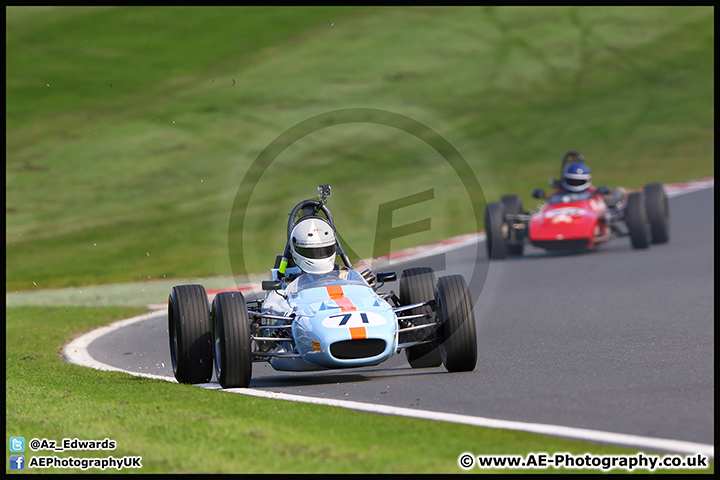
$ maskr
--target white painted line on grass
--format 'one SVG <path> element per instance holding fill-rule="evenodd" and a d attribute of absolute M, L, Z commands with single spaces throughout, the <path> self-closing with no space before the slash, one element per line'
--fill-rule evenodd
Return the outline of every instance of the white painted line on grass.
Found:
<path fill-rule="evenodd" d="M 562 426 L 504 420 L 389 406 L 358 402 L 279 393 L 249 388 L 222 389 L 217 382 L 197 385 L 203 388 L 264 398 L 338 407 L 377 414 L 391 415 L 469 425 L 488 428 L 514 430 L 599 443 L 603 443 L 666 452 L 690 455 L 700 453 L 714 459 L 714 445 L 668 439 L 664 439 Z M 87 348 L 96 339 L 121 328 L 167 314 L 166 309 L 119 321 L 107 326 L 99 328 L 74 339 L 64 347 L 63 354 L 69 363 L 105 371 L 117 371 L 143 377 L 177 383 L 173 377 L 135 372 L 129 371 L 99 362 L 90 355 Z"/>

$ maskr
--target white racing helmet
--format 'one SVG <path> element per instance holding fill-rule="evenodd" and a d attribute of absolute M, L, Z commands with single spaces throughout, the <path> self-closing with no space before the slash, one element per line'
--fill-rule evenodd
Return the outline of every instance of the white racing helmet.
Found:
<path fill-rule="evenodd" d="M 334 232 L 329 223 L 320 217 L 301 219 L 294 227 L 290 236 L 290 247 L 293 260 L 302 271 L 315 274 L 326 273 L 333 270 L 335 262 L 337 241 Z"/>

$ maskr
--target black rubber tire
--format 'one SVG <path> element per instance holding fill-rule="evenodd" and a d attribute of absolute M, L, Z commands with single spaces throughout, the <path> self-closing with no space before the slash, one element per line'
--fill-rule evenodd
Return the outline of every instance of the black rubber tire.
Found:
<path fill-rule="evenodd" d="M 648 220 L 650 224 L 652 244 L 658 244 L 667 243 L 669 239 L 669 215 L 668 200 L 662 184 L 649 184 L 644 187 L 645 201 Z"/>
<path fill-rule="evenodd" d="M 213 358 L 211 342 L 211 334 L 209 304 L 206 292 L 202 285 L 181 285 L 173 287 L 168 300 L 168 327 L 172 368 L 176 379 L 179 383 L 190 384 L 206 383 L 211 380 L 213 367 Z"/>
<path fill-rule="evenodd" d="M 651 239 L 650 225 L 648 221 L 644 193 L 642 192 L 633 192 L 629 194 L 625 210 L 625 221 L 629 231 L 632 249 L 645 249 L 649 247 Z"/>
<path fill-rule="evenodd" d="M 486 234 L 486 247 L 489 260 L 496 260 L 505 259 L 507 255 L 507 246 L 506 241 L 502 234 L 502 230 L 504 223 L 505 208 L 503 202 L 493 202 L 486 205 L 484 217 Z"/>
<path fill-rule="evenodd" d="M 215 371 L 218 381 L 223 388 L 245 388 L 250 384 L 252 373 L 251 341 L 249 317 L 245 300 L 242 292 L 222 292 L 217 294 L 212 303 L 212 309 L 211 313 L 212 325 L 213 353 L 215 361 Z"/>
<path fill-rule="evenodd" d="M 501 197 L 501 203 L 505 204 L 505 214 L 521 214 L 523 210 L 522 207 L 522 198 L 518 195 L 505 195 Z M 518 244 L 507 244 L 507 254 L 513 256 L 521 256 L 524 250 L 524 246 L 523 242 Z"/>
<path fill-rule="evenodd" d="M 404 270 L 401 274 L 399 281 L 399 296 L 401 305 L 409 305 L 428 301 L 434 299 L 434 290 L 436 279 L 433 269 L 428 267 L 417 267 Z M 438 345 L 434 344 L 422 344 L 405 349 L 406 358 L 412 368 L 431 368 L 440 366 L 442 361 Z M 408 315 L 427 313 L 431 314 L 426 323 L 434 322 L 430 306 L 426 306 L 408 311 Z M 410 338 L 417 341 L 426 338 L 427 332 L 420 330 L 409 334 Z"/>
<path fill-rule="evenodd" d="M 444 340 L 440 347 L 442 361 L 449 372 L 473 371 L 477 362 L 477 335 L 473 307 L 465 280 L 461 275 L 450 275 L 439 278 L 435 289 L 436 313 L 438 319 L 441 323 L 441 333 Z"/>

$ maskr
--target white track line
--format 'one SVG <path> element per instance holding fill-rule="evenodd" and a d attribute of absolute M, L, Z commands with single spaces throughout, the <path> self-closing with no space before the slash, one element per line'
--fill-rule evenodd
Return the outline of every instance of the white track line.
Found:
<path fill-rule="evenodd" d="M 235 393 L 264 398 L 299 402 L 338 407 L 359 411 L 470 425 L 480 427 L 514 430 L 561 437 L 598 443 L 602 443 L 689 455 L 699 453 L 714 459 L 714 445 L 683 441 L 639 436 L 563 426 L 503 420 L 398 407 L 387 406 L 350 401 L 286 394 L 248 388 L 223 389 L 224 392 Z M 64 347 L 63 352 L 66 360 L 70 363 L 99 370 L 124 372 L 131 375 L 176 382 L 173 377 L 133 372 L 99 362 L 90 355 L 87 348 L 96 339 L 124 327 L 167 314 L 167 310 L 159 310 L 132 318 L 119 321 L 107 326 L 99 328 L 74 339 Z M 203 388 L 214 390 L 222 390 L 217 382 L 197 385 Z"/>
<path fill-rule="evenodd" d="M 571 427 L 493 419 L 489 418 L 429 411 L 356 402 L 278 393 L 252 389 L 241 389 L 237 388 L 224 391 L 259 397 L 332 406 L 378 414 L 393 415 L 497 429 L 517 430 L 532 433 L 549 435 L 592 442 L 643 448 L 653 450 L 693 455 L 699 453 L 714 458 L 714 446 L 692 442 L 638 436 Z M 203 388 L 220 389 L 219 384 L 201 384 Z"/>

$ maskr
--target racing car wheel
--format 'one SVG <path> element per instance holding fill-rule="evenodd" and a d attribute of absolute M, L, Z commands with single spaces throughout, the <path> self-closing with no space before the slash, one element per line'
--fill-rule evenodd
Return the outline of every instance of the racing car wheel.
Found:
<path fill-rule="evenodd" d="M 168 300 L 168 327 L 170 346 L 171 360 L 174 376 L 179 383 L 192 384 L 209 382 L 212 376 L 212 350 L 210 342 L 210 315 L 207 295 L 203 285 L 180 285 L 173 287 Z"/>
<path fill-rule="evenodd" d="M 252 372 L 251 341 L 249 317 L 245 300 L 242 292 L 220 292 L 215 297 L 212 303 L 212 310 L 211 314 L 212 328 L 213 355 L 215 363 L 215 371 L 218 381 L 223 388 L 247 387 L 250 383 Z"/>
<path fill-rule="evenodd" d="M 409 305 L 426 302 L 434 298 L 434 289 L 436 278 L 433 269 L 429 267 L 417 267 L 404 270 L 401 274 L 399 282 L 399 297 L 401 305 Z M 438 347 L 434 344 L 421 344 L 405 349 L 406 358 L 412 368 L 422 368 L 437 367 L 441 365 L 442 361 Z M 432 313 L 430 307 L 425 306 L 408 311 L 406 315 L 415 315 Z M 425 329 L 415 332 L 411 332 L 407 334 L 421 335 L 412 339 L 416 341 L 424 340 L 429 332 Z M 421 320 L 415 320 L 417 324 L 431 323 L 433 318 Z M 410 340 L 402 340 L 405 342 Z"/>
<path fill-rule="evenodd" d="M 507 255 L 507 248 L 506 241 L 503 235 L 503 228 L 506 228 L 504 219 L 505 215 L 505 205 L 501 202 L 494 202 L 486 204 L 484 219 L 485 217 L 486 242 L 486 246 L 488 258 L 492 260 L 504 259 Z"/>
<path fill-rule="evenodd" d="M 508 234 L 509 238 L 507 244 L 507 254 L 515 256 L 521 256 L 524 250 L 523 237 L 515 238 L 519 232 L 512 229 L 508 229 Z M 513 215 L 522 213 L 522 198 L 518 195 L 505 195 L 501 197 L 501 201 L 505 206 L 505 214 L 509 214 Z"/>
<path fill-rule="evenodd" d="M 443 342 L 440 347 L 442 361 L 448 371 L 453 372 L 471 371 L 475 368 L 477 361 L 477 335 L 473 307 L 464 277 L 456 274 L 440 277 L 437 282 L 435 290 L 436 313 L 437 319 L 441 324 L 440 331 Z"/>
<path fill-rule="evenodd" d="M 667 243 L 669 239 L 669 223 L 668 200 L 662 184 L 649 184 L 644 187 L 645 201 L 648 219 L 650 224 L 652 244 L 658 244 Z"/>
<path fill-rule="evenodd" d="M 627 203 L 625 209 L 625 221 L 629 231 L 632 249 L 645 249 L 650 245 L 651 237 L 650 225 L 648 220 L 645 202 L 645 196 L 643 192 L 632 192 L 628 197 Z"/>

